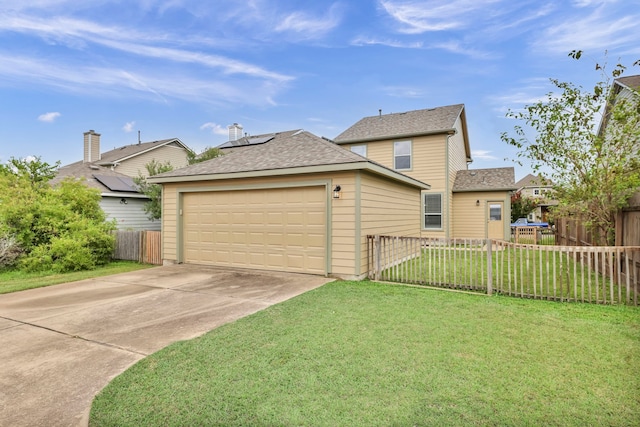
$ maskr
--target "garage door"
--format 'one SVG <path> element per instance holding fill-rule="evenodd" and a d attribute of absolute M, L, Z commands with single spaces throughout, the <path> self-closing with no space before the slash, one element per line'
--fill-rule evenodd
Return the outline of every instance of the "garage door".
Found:
<path fill-rule="evenodd" d="M 325 274 L 326 264 L 326 190 L 324 186 L 251 190 L 186 193 L 183 198 L 184 262 L 192 263 L 320 274 Z"/>

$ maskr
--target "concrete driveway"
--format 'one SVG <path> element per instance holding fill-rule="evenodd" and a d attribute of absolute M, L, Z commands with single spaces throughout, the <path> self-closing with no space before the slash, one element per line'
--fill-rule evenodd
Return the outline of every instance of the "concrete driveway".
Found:
<path fill-rule="evenodd" d="M 0 295 L 0 426 L 71 426 L 87 424 L 90 406 L 94 396 L 116 376 L 144 357 L 176 341 L 194 338 L 212 329 L 332 281 L 324 277 L 294 274 L 222 269 L 190 265 L 174 265 L 161 267 L 9 294 Z"/>

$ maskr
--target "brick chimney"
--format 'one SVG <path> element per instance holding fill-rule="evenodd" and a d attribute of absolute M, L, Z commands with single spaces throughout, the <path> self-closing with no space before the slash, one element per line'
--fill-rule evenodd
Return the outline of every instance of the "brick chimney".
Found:
<path fill-rule="evenodd" d="M 84 154 L 83 163 L 91 163 L 97 161 L 101 159 L 100 148 L 100 135 L 93 130 L 89 130 L 88 132 L 84 132 Z"/>
<path fill-rule="evenodd" d="M 242 138 L 243 136 L 243 127 L 237 123 L 232 124 L 234 125 L 230 125 L 228 126 L 229 134 L 229 141 L 235 141 Z"/>

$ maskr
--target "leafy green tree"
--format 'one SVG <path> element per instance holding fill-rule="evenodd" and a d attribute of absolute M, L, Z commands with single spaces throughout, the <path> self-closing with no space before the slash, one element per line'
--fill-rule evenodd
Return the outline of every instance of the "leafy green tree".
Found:
<path fill-rule="evenodd" d="M 522 195 L 520 191 L 518 191 L 511 196 L 511 223 L 515 222 L 519 218 L 527 217 L 537 206 L 537 204 L 535 200 L 528 197 Z"/>
<path fill-rule="evenodd" d="M 147 182 L 146 177 L 141 174 L 133 179 L 140 191 L 148 197 L 149 201 L 144 204 L 144 210 L 150 220 L 157 220 L 161 218 L 162 214 L 162 186 L 158 184 L 151 184 Z M 172 171 L 174 167 L 168 162 L 163 163 L 157 162 L 155 159 L 145 165 L 147 172 L 147 176 L 153 176 L 162 173 Z"/>
<path fill-rule="evenodd" d="M 551 79 L 551 82 L 560 93 L 548 93 L 545 100 L 526 106 L 520 111 L 508 111 L 507 116 L 524 122 L 536 136 L 530 140 L 523 126 L 515 126 L 515 137 L 503 132 L 501 140 L 519 149 L 518 157 L 529 159 L 535 172 L 545 169 L 551 171 L 551 179 L 554 183 L 554 197 L 560 204 L 555 210 L 555 216 L 575 215 L 583 218 L 600 243 L 613 243 L 616 212 L 627 205 L 630 197 L 640 186 L 640 101 L 637 96 L 633 99 L 617 99 L 611 83 L 624 72 L 626 67 L 618 63 L 610 74 L 604 65 L 596 64 L 596 69 L 601 73 L 601 81 L 597 82 L 591 91 L 567 82 Z M 577 60 L 581 57 L 582 51 L 573 51 L 568 55 Z M 599 123 L 606 123 L 606 127 L 599 132 Z M 639 60 L 632 65 L 640 65 Z"/>
<path fill-rule="evenodd" d="M 30 271 L 55 271 L 59 272 L 88 269 L 108 263 L 111 259 L 116 239 L 111 232 L 115 229 L 115 221 L 107 222 L 105 214 L 99 204 L 101 197 L 99 191 L 87 187 L 82 181 L 70 179 L 63 181 L 55 187 L 47 186 L 31 186 L 29 177 L 25 175 L 0 174 L 0 236 L 10 236 L 14 239 L 22 254 L 18 264 L 24 269 Z"/>
<path fill-rule="evenodd" d="M 213 147 L 206 147 L 200 154 L 196 154 L 190 150 L 187 154 L 188 165 L 190 165 L 202 162 L 218 157 L 222 154 L 221 150 Z"/>
<path fill-rule="evenodd" d="M 0 174 L 6 174 L 25 177 L 30 182 L 32 186 L 36 186 L 45 184 L 53 178 L 56 174 L 56 172 L 60 165 L 60 160 L 53 165 L 50 164 L 41 160 L 40 156 L 22 159 L 11 157 L 7 163 L 0 165 Z"/>

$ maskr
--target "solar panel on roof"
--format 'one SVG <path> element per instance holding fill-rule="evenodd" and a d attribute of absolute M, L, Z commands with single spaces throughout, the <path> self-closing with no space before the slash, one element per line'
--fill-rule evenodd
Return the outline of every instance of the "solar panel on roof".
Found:
<path fill-rule="evenodd" d="M 244 137 L 240 139 L 232 141 L 229 141 L 219 146 L 218 148 L 225 148 L 247 146 L 263 144 L 275 138 L 275 135 L 267 135 L 269 136 L 251 137 Z"/>
<path fill-rule="evenodd" d="M 112 191 L 123 192 L 139 192 L 137 187 L 132 178 L 128 177 L 123 177 L 103 175 L 94 175 L 94 178 L 104 185 Z"/>

